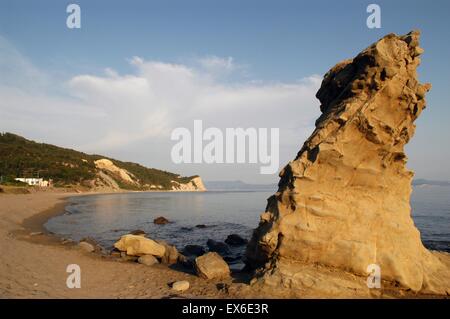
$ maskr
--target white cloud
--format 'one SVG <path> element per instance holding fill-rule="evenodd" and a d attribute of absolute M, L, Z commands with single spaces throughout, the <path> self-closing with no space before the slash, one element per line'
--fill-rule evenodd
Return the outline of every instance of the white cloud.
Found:
<path fill-rule="evenodd" d="M 192 127 L 193 119 L 202 119 L 205 125 L 219 127 L 280 127 L 281 149 L 287 152 L 285 161 L 293 157 L 312 128 L 315 119 L 319 113 L 317 101 L 314 96 L 320 84 L 321 77 L 315 75 L 292 83 L 267 83 L 259 81 L 231 83 L 220 80 L 217 74 L 236 71 L 236 65 L 231 57 L 223 58 L 210 56 L 200 60 L 200 66 L 196 67 L 159 61 L 148 61 L 139 57 L 134 57 L 128 61 L 135 69 L 131 74 L 120 74 L 110 67 L 101 75 L 81 74 L 66 80 L 61 86 L 57 80 L 48 81 L 49 87 L 41 92 L 27 89 L 34 86 L 33 79 L 47 79 L 48 75 L 35 67 L 16 51 L 9 49 L 5 42 L 0 41 L 0 60 L 5 64 L 16 64 L 20 66 L 17 70 L 24 75 L 21 82 L 13 81 L 6 83 L 9 78 L 13 79 L 13 72 L 5 72 L 0 83 L 0 125 L 2 129 L 20 133 L 35 138 L 39 138 L 67 146 L 78 147 L 85 151 L 98 153 L 107 152 L 121 152 L 126 155 L 128 146 L 138 143 L 142 145 L 157 145 L 161 150 L 171 148 L 170 133 L 176 127 Z M 168 150 L 165 155 L 159 154 L 151 157 L 166 162 L 171 156 Z M 51 93 L 51 86 L 55 86 L 61 94 Z M 153 163 L 157 167 L 165 167 L 161 163 Z M 140 160 L 121 156 L 127 160 Z M 143 147 L 141 153 L 148 152 Z"/>
<path fill-rule="evenodd" d="M 211 55 L 213 56 L 208 56 L 198 59 L 200 65 L 206 72 L 216 74 L 226 74 L 234 71 L 241 66 L 235 64 L 232 57 L 228 57 L 224 58 L 215 56 Z"/>

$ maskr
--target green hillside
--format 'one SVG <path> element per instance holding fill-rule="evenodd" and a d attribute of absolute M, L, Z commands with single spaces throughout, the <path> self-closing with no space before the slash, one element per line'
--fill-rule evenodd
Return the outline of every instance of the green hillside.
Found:
<path fill-rule="evenodd" d="M 90 155 L 70 149 L 63 148 L 48 144 L 35 142 L 11 133 L 0 133 L 0 169 L 1 183 L 5 184 L 14 183 L 14 178 L 19 177 L 41 177 L 45 179 L 52 179 L 55 187 L 63 187 L 77 185 L 88 187 L 92 186 L 92 181 L 98 178 L 98 170 L 94 162 L 95 160 L 104 159 L 109 159 L 118 167 L 126 170 L 136 177 L 136 183 L 132 184 L 126 182 L 108 172 L 103 172 L 116 181 L 120 188 L 127 189 L 141 190 L 149 188 L 149 185 L 161 185 L 163 189 L 171 189 L 171 180 L 183 183 L 196 176 L 188 177 L 180 177 L 176 174 L 152 168 L 148 168 L 138 164 L 129 162 L 124 162 L 99 155 Z"/>

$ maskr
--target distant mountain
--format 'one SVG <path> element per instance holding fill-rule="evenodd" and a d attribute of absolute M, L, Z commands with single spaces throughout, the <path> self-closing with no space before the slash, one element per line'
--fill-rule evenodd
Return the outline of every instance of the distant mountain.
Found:
<path fill-rule="evenodd" d="M 224 190 L 258 190 L 277 191 L 277 184 L 249 184 L 239 180 L 234 181 L 204 181 L 205 187 L 209 190 L 217 190 L 215 191 Z"/>
<path fill-rule="evenodd" d="M 125 189 L 130 190 L 204 190 L 203 182 L 199 176 L 182 177 L 177 174 L 143 166 L 132 162 L 125 162 L 99 155 L 90 155 L 85 153 L 48 144 L 35 142 L 11 133 L 0 133 L 0 181 L 4 183 L 13 183 L 15 178 L 22 177 L 28 178 L 33 177 L 39 177 L 53 181 L 54 186 L 59 187 L 75 186 L 88 189 L 111 190 Z"/>
<path fill-rule="evenodd" d="M 413 186 L 427 185 L 442 186 L 450 186 L 450 181 L 441 181 L 422 179 L 414 179 L 412 183 Z"/>

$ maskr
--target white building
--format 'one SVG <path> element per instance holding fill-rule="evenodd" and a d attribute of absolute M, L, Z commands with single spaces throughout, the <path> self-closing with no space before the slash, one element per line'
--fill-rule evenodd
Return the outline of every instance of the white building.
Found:
<path fill-rule="evenodd" d="M 26 183 L 31 186 L 48 187 L 49 185 L 49 181 L 47 181 L 42 178 L 15 178 L 16 181 L 18 181 Z"/>

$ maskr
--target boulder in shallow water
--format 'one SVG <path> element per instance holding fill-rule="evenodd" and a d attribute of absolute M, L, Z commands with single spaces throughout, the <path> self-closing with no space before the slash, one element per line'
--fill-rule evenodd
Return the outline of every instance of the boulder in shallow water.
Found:
<path fill-rule="evenodd" d="M 138 261 L 138 263 L 148 266 L 153 266 L 151 265 L 157 264 L 159 263 L 157 259 L 152 255 L 142 255 L 144 256 L 140 256 L 137 261 Z"/>
<path fill-rule="evenodd" d="M 226 238 L 225 243 L 231 246 L 239 246 L 246 245 L 248 242 L 248 240 L 244 238 L 237 234 L 231 234 Z"/>
<path fill-rule="evenodd" d="M 155 223 L 153 224 L 163 225 L 169 223 L 169 220 L 162 216 L 155 218 L 153 222 Z"/>
<path fill-rule="evenodd" d="M 226 243 L 217 241 L 210 239 L 208 239 L 207 244 L 209 251 L 216 252 L 220 254 L 221 255 L 229 255 L 231 252 L 228 245 Z"/>
<path fill-rule="evenodd" d="M 205 254 L 206 251 L 205 251 L 204 247 L 203 247 L 199 245 L 186 245 L 183 251 L 184 256 L 185 255 L 196 256 L 200 256 L 204 254 Z"/>
<path fill-rule="evenodd" d="M 205 279 L 219 279 L 226 278 L 230 276 L 230 270 L 227 263 L 223 260 L 221 256 L 215 252 L 210 252 L 206 254 L 195 259 L 195 266 L 198 276 Z"/>
<path fill-rule="evenodd" d="M 159 244 L 151 239 L 147 238 L 137 235 L 132 235 L 128 234 L 121 237 L 119 241 L 114 244 L 114 247 L 126 253 L 131 256 L 153 255 L 159 257 L 163 257 L 166 249 L 163 245 Z"/>

